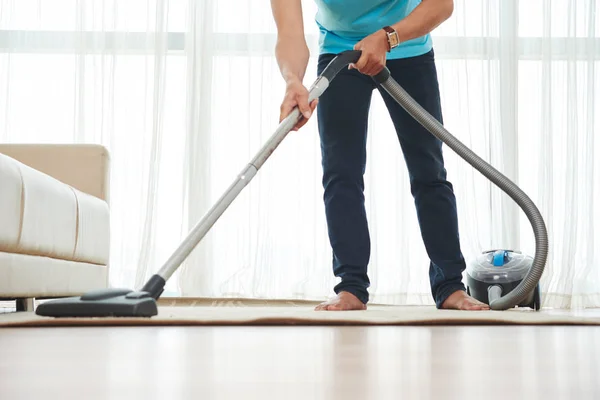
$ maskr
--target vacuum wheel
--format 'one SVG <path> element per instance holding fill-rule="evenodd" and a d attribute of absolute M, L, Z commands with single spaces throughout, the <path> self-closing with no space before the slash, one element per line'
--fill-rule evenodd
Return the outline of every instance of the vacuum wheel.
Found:
<path fill-rule="evenodd" d="M 541 299 L 540 288 L 539 284 L 535 286 L 533 299 L 532 308 L 537 311 L 538 310 L 541 308 Z"/>

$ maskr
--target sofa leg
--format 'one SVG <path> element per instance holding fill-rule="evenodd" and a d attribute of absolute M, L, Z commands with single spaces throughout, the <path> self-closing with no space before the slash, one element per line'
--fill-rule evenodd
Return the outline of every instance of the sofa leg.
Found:
<path fill-rule="evenodd" d="M 16 299 L 16 311 L 19 312 L 29 312 L 34 311 L 34 299 L 32 298 L 18 298 L 20 299 Z"/>

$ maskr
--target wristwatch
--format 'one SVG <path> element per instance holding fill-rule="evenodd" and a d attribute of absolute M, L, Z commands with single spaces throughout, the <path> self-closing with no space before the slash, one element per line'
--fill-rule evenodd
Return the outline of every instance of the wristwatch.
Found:
<path fill-rule="evenodd" d="M 399 38 L 397 33 L 394 29 L 389 26 L 385 26 L 383 29 L 386 33 L 387 34 L 388 46 L 388 52 L 390 51 L 399 45 Z"/>

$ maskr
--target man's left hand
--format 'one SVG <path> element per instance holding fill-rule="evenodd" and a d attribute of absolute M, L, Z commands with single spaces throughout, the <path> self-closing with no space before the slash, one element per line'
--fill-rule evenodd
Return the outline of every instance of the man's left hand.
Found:
<path fill-rule="evenodd" d="M 386 62 L 386 54 L 388 51 L 387 33 L 382 29 L 366 37 L 354 46 L 354 50 L 362 50 L 362 55 L 356 64 L 350 64 L 349 69 L 357 69 L 363 74 L 371 76 L 377 75 L 385 66 Z"/>

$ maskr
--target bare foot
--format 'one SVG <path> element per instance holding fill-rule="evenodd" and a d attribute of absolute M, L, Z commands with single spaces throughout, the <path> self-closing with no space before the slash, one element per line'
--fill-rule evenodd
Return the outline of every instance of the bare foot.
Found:
<path fill-rule="evenodd" d="M 444 309 L 469 310 L 490 310 L 489 305 L 479 301 L 470 296 L 466 292 L 459 290 L 450 295 L 444 302 L 441 308 Z"/>
<path fill-rule="evenodd" d="M 337 311 L 360 310 L 366 310 L 367 306 L 360 301 L 357 297 L 350 293 L 342 291 L 334 298 L 326 302 L 320 304 L 314 309 L 317 311 Z"/>

